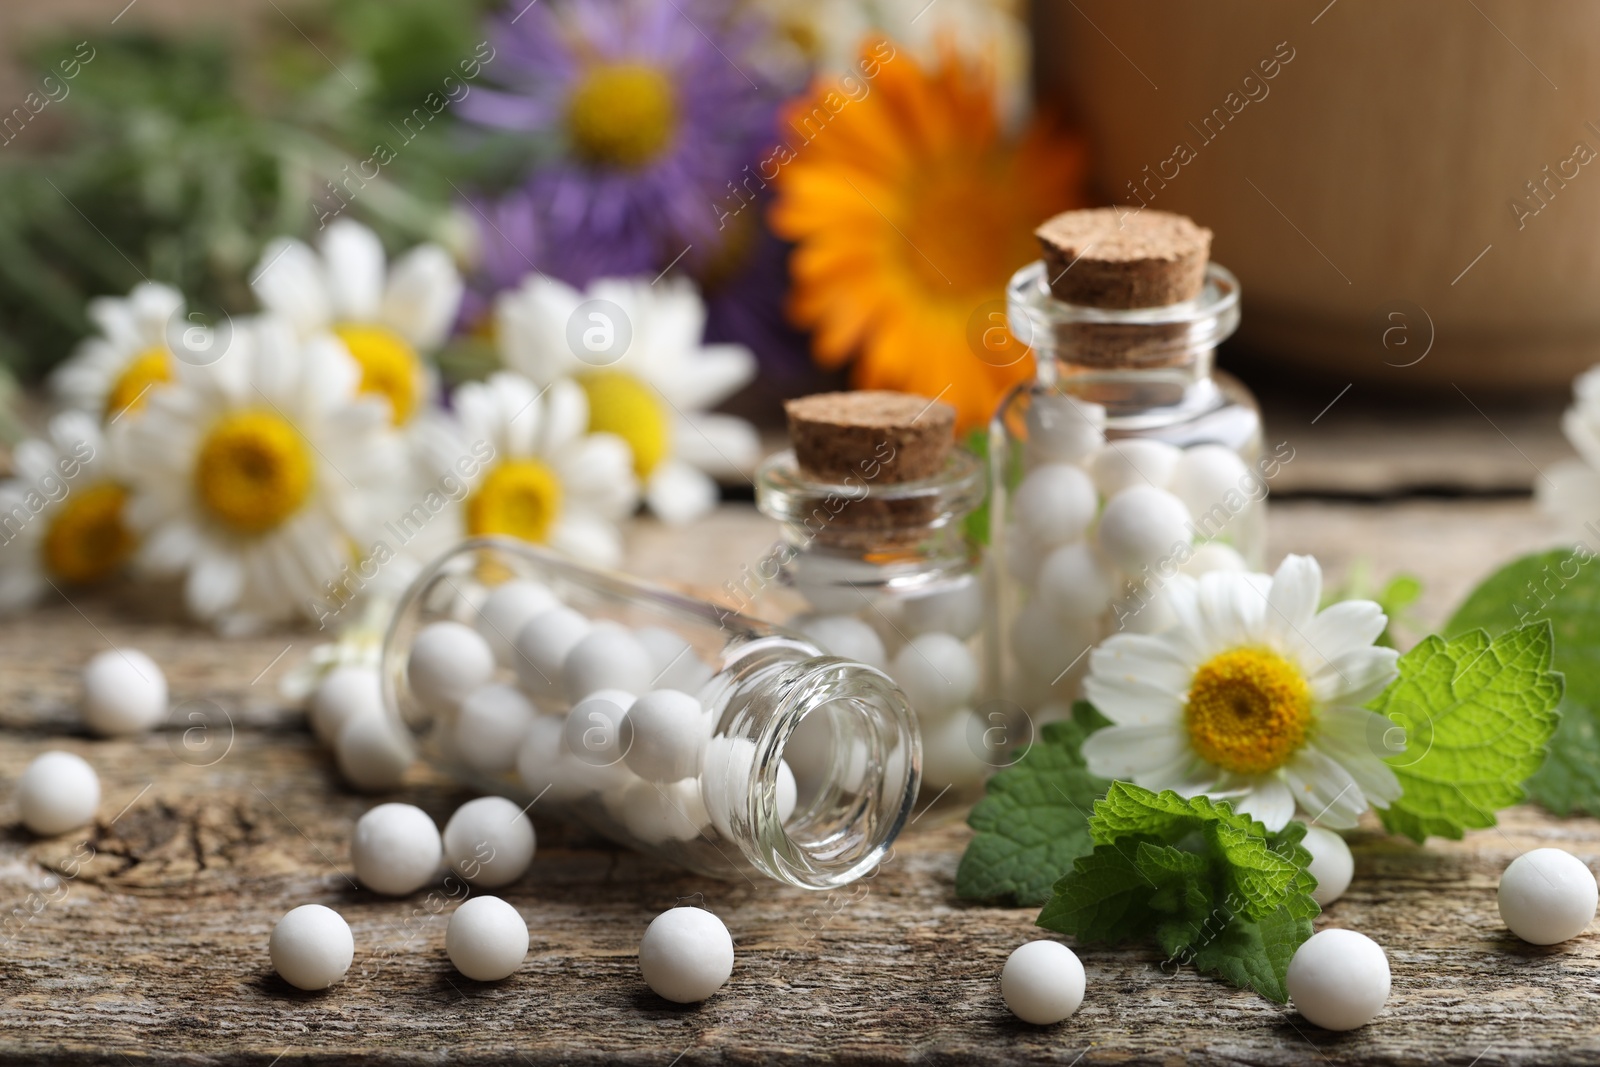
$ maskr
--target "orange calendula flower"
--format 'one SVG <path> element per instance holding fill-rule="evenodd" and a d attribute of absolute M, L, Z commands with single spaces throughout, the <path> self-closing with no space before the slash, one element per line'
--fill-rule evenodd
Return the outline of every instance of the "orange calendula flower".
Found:
<path fill-rule="evenodd" d="M 925 69 L 902 50 L 885 61 L 881 44 L 871 57 L 864 51 L 863 71 L 877 68 L 874 78 L 854 77 L 848 85 L 820 82 L 784 114 L 791 141 L 775 180 L 777 195 L 769 218 L 776 233 L 795 243 L 788 314 L 796 323 L 813 331 L 814 358 L 826 368 L 852 360 L 855 385 L 938 396 L 958 409 L 958 429 L 986 423 L 1006 390 L 1032 375 L 1032 356 L 995 351 L 993 331 L 1004 323 L 1004 285 L 1013 271 L 1039 256 L 1032 230 L 1057 211 L 1082 206 L 1082 148 L 1037 122 L 1019 139 L 1001 130 L 992 74 L 944 50 L 935 69 Z"/>

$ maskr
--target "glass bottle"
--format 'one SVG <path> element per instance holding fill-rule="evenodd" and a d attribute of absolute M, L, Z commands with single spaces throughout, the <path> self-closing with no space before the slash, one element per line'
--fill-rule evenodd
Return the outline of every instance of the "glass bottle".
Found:
<path fill-rule="evenodd" d="M 464 542 L 422 571 L 399 604 L 385 640 L 381 669 L 387 709 L 410 729 L 422 757 L 471 787 L 531 804 L 530 813 L 579 820 L 619 843 L 718 878 L 756 872 L 801 888 L 826 889 L 846 884 L 874 869 L 903 825 L 917 794 L 920 757 L 914 719 L 904 696 L 886 675 L 871 667 L 823 654 L 813 642 L 755 619 L 625 577 L 588 569 L 520 541 L 486 537 Z M 815 787 L 800 796 L 785 758 L 797 727 L 814 720 L 827 723 Z M 632 725 L 640 692 L 680 712 L 691 694 L 686 731 Z M 571 696 L 597 679 L 607 684 L 587 699 Z"/>
<path fill-rule="evenodd" d="M 1211 262 L 1198 297 L 1172 305 L 1111 310 L 1067 303 L 1052 295 L 1042 260 L 1014 273 L 1006 294 L 1011 334 L 1036 354 L 1036 379 L 1012 390 L 990 426 L 992 501 L 990 535 L 998 571 L 992 594 L 991 657 L 1000 665 L 1001 693 L 1025 707 L 1036 721 L 1062 716 L 1079 695 L 1090 647 L 1113 631 L 1156 632 L 1172 621 L 1162 591 L 1175 575 L 1262 567 L 1267 484 L 1293 455 L 1292 449 L 1264 450 L 1259 409 L 1245 386 L 1214 367 L 1214 348 L 1234 331 L 1239 321 L 1239 283 L 1229 271 Z"/>
<path fill-rule="evenodd" d="M 1021 727 L 1006 708 L 992 701 L 994 680 L 983 655 L 981 630 L 984 616 L 984 547 L 973 534 L 973 516 L 984 500 L 988 478 L 982 460 L 966 450 L 953 447 L 938 474 L 919 480 L 889 483 L 874 480 L 875 460 L 862 460 L 859 478 L 825 482 L 806 475 L 792 450 L 771 456 L 758 470 L 756 499 L 759 510 L 780 523 L 780 539 L 761 566 L 728 585 L 728 594 L 763 617 L 779 619 L 836 654 L 884 669 L 903 689 L 915 710 L 922 738 L 922 779 L 925 790 L 945 792 L 958 801 L 978 792 L 986 772 L 1009 761 Z"/>

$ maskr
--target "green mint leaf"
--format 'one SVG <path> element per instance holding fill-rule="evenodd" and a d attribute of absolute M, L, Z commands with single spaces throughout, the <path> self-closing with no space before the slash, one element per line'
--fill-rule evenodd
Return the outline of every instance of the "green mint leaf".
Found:
<path fill-rule="evenodd" d="M 1311 857 L 1301 843 L 1306 827 L 1294 822 L 1277 834 L 1268 834 L 1261 824 L 1205 797 L 1185 799 L 1170 790 L 1159 794 L 1119 781 L 1095 805 L 1089 824 L 1094 847 L 1057 882 L 1036 923 L 1085 941 L 1115 943 L 1152 937 L 1169 957 L 1162 965 L 1188 963 L 1282 1003 L 1286 998 L 1282 982 L 1294 950 L 1311 934 L 1311 920 L 1320 910 L 1309 895 L 1316 884 L 1307 869 Z"/>
<path fill-rule="evenodd" d="M 1551 624 L 1544 620 L 1492 638 L 1481 629 L 1448 640 L 1432 635 L 1399 659 L 1399 678 L 1370 706 L 1406 731 L 1406 750 L 1388 759 L 1403 788 L 1403 795 L 1380 815 L 1386 828 L 1421 843 L 1430 835 L 1460 839 L 1467 829 L 1494 826 L 1496 811 L 1525 799 L 1521 783 L 1540 767 L 1559 717 L 1555 710 L 1563 691 L 1562 675 L 1551 670 L 1553 643 Z"/>
<path fill-rule="evenodd" d="M 957 895 L 967 899 L 1012 899 L 1023 905 L 1039 905 L 1050 897 L 1051 887 L 1072 865 L 1074 859 L 1089 852 L 1092 846 L 1088 826 L 1089 812 L 1110 783 L 1090 775 L 1079 751 L 1088 731 L 1078 723 L 1091 721 L 1092 708 L 1079 702 L 1074 719 L 1045 725 L 1031 748 L 1016 763 L 990 777 L 985 795 L 974 807 L 967 820 L 976 833 L 963 856 L 956 875 Z"/>
<path fill-rule="evenodd" d="M 1534 619 L 1548 619 L 1553 626 L 1556 643 L 1553 667 L 1565 676 L 1566 692 L 1560 706 L 1561 715 L 1545 764 L 1523 784 L 1531 798 L 1560 816 L 1578 812 L 1600 816 L 1600 565 L 1587 546 L 1531 554 L 1505 566 L 1472 591 L 1444 629 L 1446 637 L 1481 628 L 1496 636 Z"/>

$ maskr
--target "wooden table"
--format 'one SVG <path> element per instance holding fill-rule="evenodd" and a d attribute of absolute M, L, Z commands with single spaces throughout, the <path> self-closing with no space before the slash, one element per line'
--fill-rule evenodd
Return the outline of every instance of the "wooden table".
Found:
<path fill-rule="evenodd" d="M 351 885 L 348 840 L 351 821 L 373 801 L 348 793 L 275 684 L 314 642 L 302 632 L 222 642 L 160 611 L 147 593 L 122 592 L 47 606 L 0 629 L 0 782 L 8 783 L 42 749 L 80 751 L 100 769 L 105 799 L 77 877 L 57 875 L 77 838 L 37 842 L 19 828 L 9 796 L 0 807 L 0 907 L 41 910 L 6 926 L 0 953 L 0 1063 L 428 1064 L 955 1063 L 1600 1063 L 1600 934 L 1548 949 L 1513 940 L 1497 920 L 1497 874 L 1522 850 L 1557 844 L 1593 862 L 1600 856 L 1600 820 L 1558 820 L 1531 806 L 1506 812 L 1500 827 L 1419 849 L 1371 828 L 1355 836 L 1356 882 L 1319 923 L 1360 928 L 1387 947 L 1395 989 L 1379 1022 L 1347 1036 L 1320 1032 L 1290 1010 L 1191 971 L 1165 974 L 1154 951 L 1084 950 L 1090 993 L 1068 1024 L 1040 1029 L 1015 1022 L 998 998 L 997 972 L 1013 947 L 1036 935 L 1033 910 L 971 906 L 955 899 L 952 878 L 969 830 L 936 812 L 910 828 L 876 878 L 831 895 L 685 875 L 560 826 L 543 824 L 534 872 L 505 894 L 531 920 L 529 961 L 507 982 L 484 986 L 457 976 L 442 952 L 445 921 L 423 898 L 384 900 Z M 1553 543 L 1554 531 L 1524 499 L 1400 499 L 1381 505 L 1288 498 L 1271 513 L 1272 552 L 1313 551 L 1336 579 L 1363 556 L 1379 577 L 1410 570 L 1428 583 L 1420 615 L 1435 624 L 1479 577 L 1512 554 Z M 227 755 L 198 767 L 171 731 L 127 741 L 92 741 L 75 731 L 74 674 L 88 653 L 110 644 L 140 646 L 166 666 L 175 700 L 220 710 Z M 733 981 L 703 1007 L 672 1007 L 646 991 L 636 971 L 637 938 L 654 914 L 691 896 L 724 918 L 738 945 Z M 633 538 L 633 567 L 714 588 L 743 560 L 757 559 L 773 532 L 748 506 L 732 505 L 687 534 L 644 523 Z M 349 978 L 324 995 L 295 992 L 270 971 L 265 940 L 286 909 L 310 901 L 335 906 L 353 925 L 358 954 Z M 442 821 L 464 794 L 420 772 L 404 795 Z"/>

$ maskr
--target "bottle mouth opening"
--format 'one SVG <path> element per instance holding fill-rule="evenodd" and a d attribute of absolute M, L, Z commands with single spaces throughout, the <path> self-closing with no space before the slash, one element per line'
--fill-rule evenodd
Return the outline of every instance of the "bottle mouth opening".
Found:
<path fill-rule="evenodd" d="M 877 868 L 910 815 L 920 784 L 921 762 L 920 739 L 911 708 L 891 679 L 873 668 L 832 657 L 821 657 L 800 663 L 797 678 L 784 695 L 769 728 L 756 742 L 746 816 L 752 832 L 747 838 L 748 859 L 770 876 L 800 888 L 829 889 L 850 883 Z M 784 763 L 794 776 L 795 806 L 787 821 L 781 818 Z"/>

